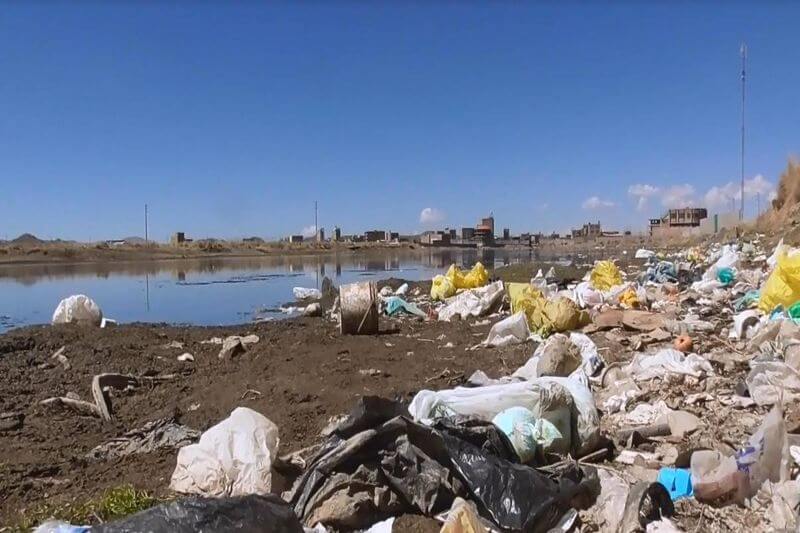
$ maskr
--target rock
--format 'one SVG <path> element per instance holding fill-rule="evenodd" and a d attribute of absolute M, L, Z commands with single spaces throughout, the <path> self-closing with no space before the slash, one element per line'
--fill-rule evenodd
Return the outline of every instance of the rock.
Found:
<path fill-rule="evenodd" d="M 695 431 L 700 427 L 701 423 L 699 418 L 693 414 L 685 411 L 671 411 L 667 416 L 669 426 L 672 435 L 680 438 Z"/>
<path fill-rule="evenodd" d="M 581 365 L 582 361 L 580 349 L 567 337 L 563 335 L 559 335 L 549 339 L 544 348 L 537 366 L 537 374 L 540 376 L 558 376 L 565 377 L 569 375 Z"/>
<path fill-rule="evenodd" d="M 238 355 L 247 351 L 241 339 L 237 337 L 229 337 L 224 340 L 223 344 L 218 356 L 222 360 L 229 360 Z"/>
<path fill-rule="evenodd" d="M 322 307 L 320 303 L 312 303 L 305 307 L 303 314 L 308 317 L 318 317 L 322 315 Z"/>
<path fill-rule="evenodd" d="M 19 412 L 4 412 L 0 414 L 0 431 L 10 431 L 19 429 L 22 427 L 25 417 L 23 413 Z"/>

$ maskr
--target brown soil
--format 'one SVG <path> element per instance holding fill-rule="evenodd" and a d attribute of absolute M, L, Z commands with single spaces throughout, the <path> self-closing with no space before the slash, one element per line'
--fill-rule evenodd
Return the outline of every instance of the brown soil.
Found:
<path fill-rule="evenodd" d="M 109 461 L 92 461 L 84 457 L 93 447 L 158 418 L 173 415 L 192 428 L 204 430 L 223 419 L 238 405 L 256 409 L 280 427 L 281 453 L 293 451 L 320 441 L 319 433 L 332 417 L 348 411 L 360 395 L 373 394 L 408 399 L 421 388 L 442 388 L 462 382 L 477 368 L 493 376 L 509 373 L 525 362 L 534 349 L 530 344 L 502 349 L 465 350 L 484 338 L 490 326 L 473 326 L 466 322 L 445 323 L 382 319 L 383 334 L 374 336 L 342 336 L 328 319 L 302 319 L 232 327 L 181 327 L 133 324 L 107 329 L 41 326 L 19 329 L 0 336 L 0 412 L 21 411 L 25 416 L 23 428 L 0 433 L 0 523 L 14 523 L 17 513 L 45 502 L 83 501 L 111 487 L 127 484 L 166 495 L 177 452 L 170 450 Z M 106 424 L 96 418 L 42 407 L 39 402 L 49 397 L 77 393 L 81 399 L 91 400 L 90 384 L 93 375 L 105 372 L 145 375 L 181 374 L 176 381 L 113 396 L 114 421 Z M 256 333 L 261 340 L 231 362 L 218 359 L 219 346 L 200 343 L 214 336 L 243 335 Z M 66 370 L 50 356 L 63 345 L 71 368 Z M 194 355 L 195 363 L 180 363 L 175 358 L 186 350 Z M 184 349 L 163 347 L 172 340 L 184 343 Z M 377 369 L 381 374 L 370 375 L 369 369 Z"/>

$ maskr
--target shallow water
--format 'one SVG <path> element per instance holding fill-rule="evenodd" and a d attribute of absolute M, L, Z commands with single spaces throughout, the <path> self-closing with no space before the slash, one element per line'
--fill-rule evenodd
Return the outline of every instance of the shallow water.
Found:
<path fill-rule="evenodd" d="M 307 256 L 282 256 L 98 263 L 21 265 L 0 265 L 0 332 L 16 326 L 48 323 L 56 306 L 61 299 L 73 294 L 86 294 L 98 303 L 106 316 L 122 323 L 135 321 L 201 325 L 225 325 L 289 316 L 279 308 L 293 301 L 292 288 L 296 286 L 320 288 L 323 277 L 329 276 L 336 285 L 367 280 L 379 280 L 393 277 L 411 280 L 424 280 L 444 271 L 452 262 L 466 268 L 481 260 L 487 267 L 539 260 L 554 260 L 558 257 L 541 255 L 531 250 L 413 250 L 403 249 Z"/>

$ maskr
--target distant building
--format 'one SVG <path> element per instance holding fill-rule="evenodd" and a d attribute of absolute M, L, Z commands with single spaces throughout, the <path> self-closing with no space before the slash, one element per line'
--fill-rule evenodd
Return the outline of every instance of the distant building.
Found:
<path fill-rule="evenodd" d="M 303 235 L 292 235 L 288 237 L 288 241 L 291 243 L 301 243 L 305 240 L 304 239 Z"/>
<path fill-rule="evenodd" d="M 469 227 L 463 227 L 461 230 L 461 236 L 462 240 L 466 240 L 465 241 L 474 239 L 475 235 L 475 228 Z"/>
<path fill-rule="evenodd" d="M 170 241 L 171 245 L 175 246 L 178 245 L 182 244 L 186 242 L 185 233 L 183 232 L 176 232 L 171 235 Z"/>
<path fill-rule="evenodd" d="M 364 239 L 368 242 L 378 242 L 390 240 L 390 232 L 382 230 L 370 230 L 365 232 Z"/>
<path fill-rule="evenodd" d="M 420 244 L 427 246 L 449 246 L 451 243 L 450 232 L 438 231 L 426 231 L 420 235 Z"/>
<path fill-rule="evenodd" d="M 341 241 L 342 240 L 341 235 L 341 228 L 337 226 L 337 227 L 334 228 L 333 240 L 337 242 Z"/>
<path fill-rule="evenodd" d="M 316 233 L 316 241 L 319 242 L 323 242 L 325 239 L 325 233 L 324 228 L 319 228 Z"/>
<path fill-rule="evenodd" d="M 675 233 L 679 233 L 683 230 L 698 227 L 701 225 L 702 220 L 708 218 L 708 211 L 704 208 L 689 208 L 671 209 L 660 218 L 650 219 L 650 235 L 655 236 Z"/>
<path fill-rule="evenodd" d="M 598 237 L 603 234 L 599 220 L 596 224 L 589 223 L 585 224 L 579 229 L 572 229 L 571 234 L 572 238 L 576 238 L 593 239 Z"/>
<path fill-rule="evenodd" d="M 510 238 L 510 229 L 508 228 L 504 228 L 503 231 L 503 239 L 505 240 L 509 240 Z"/>

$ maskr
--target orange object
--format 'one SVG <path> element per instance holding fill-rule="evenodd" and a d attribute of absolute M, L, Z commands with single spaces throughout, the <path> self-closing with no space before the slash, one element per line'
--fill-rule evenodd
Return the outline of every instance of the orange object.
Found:
<path fill-rule="evenodd" d="M 693 347 L 693 343 L 692 338 L 686 335 L 682 335 L 675 338 L 674 345 L 675 349 L 684 353 L 688 353 L 692 351 Z"/>

